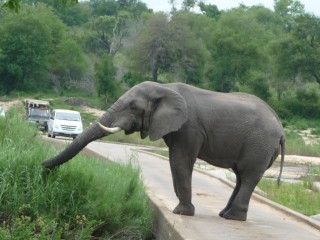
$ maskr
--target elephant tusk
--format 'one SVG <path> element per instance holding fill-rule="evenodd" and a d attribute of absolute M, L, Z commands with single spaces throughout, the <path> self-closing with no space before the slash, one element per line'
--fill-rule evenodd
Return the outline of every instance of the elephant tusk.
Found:
<path fill-rule="evenodd" d="M 101 123 L 97 122 L 101 129 L 105 131 L 107 133 L 112 134 L 118 132 L 122 130 L 120 127 L 115 127 L 111 128 L 103 126 Z"/>

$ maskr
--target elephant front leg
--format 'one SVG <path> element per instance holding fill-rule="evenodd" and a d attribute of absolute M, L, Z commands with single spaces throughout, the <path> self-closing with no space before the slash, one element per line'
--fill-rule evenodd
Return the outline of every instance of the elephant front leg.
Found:
<path fill-rule="evenodd" d="M 191 189 L 192 173 L 193 167 L 195 160 L 193 160 L 189 157 L 182 153 L 179 153 L 175 151 L 170 150 L 170 157 L 169 159 L 175 193 L 179 200 L 179 204 L 174 208 L 173 213 L 182 215 L 193 216 L 195 212 L 195 209 L 191 201 L 192 190 Z"/>

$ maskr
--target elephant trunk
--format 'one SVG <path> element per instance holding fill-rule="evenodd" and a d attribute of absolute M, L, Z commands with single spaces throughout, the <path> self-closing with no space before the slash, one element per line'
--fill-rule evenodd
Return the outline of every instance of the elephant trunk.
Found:
<path fill-rule="evenodd" d="M 54 157 L 46 160 L 42 162 L 42 165 L 47 168 L 51 169 L 68 161 L 74 157 L 76 155 L 88 144 L 93 141 L 101 138 L 107 135 L 111 134 L 112 133 L 107 133 L 100 127 L 99 123 L 100 123 L 105 126 L 110 126 L 112 121 L 112 112 L 114 111 L 109 109 L 99 120 L 99 122 L 97 122 L 89 126 L 84 132 L 79 135 L 60 153 Z"/>

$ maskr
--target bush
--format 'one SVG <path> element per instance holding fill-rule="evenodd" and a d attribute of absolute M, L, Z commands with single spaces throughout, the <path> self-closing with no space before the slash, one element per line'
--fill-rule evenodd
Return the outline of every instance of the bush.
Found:
<path fill-rule="evenodd" d="M 142 239 L 150 235 L 152 226 L 152 214 L 148 207 L 148 200 L 139 177 L 141 171 L 133 164 L 121 165 L 82 156 L 78 156 L 72 161 L 52 171 L 48 171 L 41 166 L 41 161 L 56 154 L 55 150 L 43 143 L 37 134 L 37 130 L 35 126 L 23 120 L 18 112 L 8 111 L 6 118 L 0 118 L 0 175 L 1 180 L 0 193 L 0 239 L 89 239 L 95 237 L 106 238 L 113 235 L 127 239 L 131 238 Z"/>
<path fill-rule="evenodd" d="M 320 104 L 319 97 L 314 91 L 298 90 L 297 90 L 296 94 L 296 98 L 294 98 L 286 99 L 284 103 L 287 109 L 295 115 L 298 116 L 306 118 L 320 118 Z"/>
<path fill-rule="evenodd" d="M 287 108 L 283 101 L 279 101 L 274 99 L 270 99 L 268 102 L 269 105 L 271 106 L 281 119 L 289 119 L 293 117 L 293 115 L 291 111 Z M 286 125 L 285 123 L 287 122 L 283 121 L 282 121 L 284 126 Z"/>

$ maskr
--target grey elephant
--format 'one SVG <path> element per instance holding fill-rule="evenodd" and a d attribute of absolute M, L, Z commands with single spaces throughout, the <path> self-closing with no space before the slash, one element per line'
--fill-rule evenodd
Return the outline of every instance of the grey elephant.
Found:
<path fill-rule="evenodd" d="M 276 113 L 262 100 L 252 95 L 241 93 L 220 93 L 201 89 L 188 85 L 180 83 L 161 84 L 153 82 L 143 82 L 133 87 L 118 99 L 97 122 L 90 126 L 66 147 L 59 155 L 42 162 L 43 166 L 51 168 L 64 163 L 72 158 L 84 148 L 90 142 L 121 130 L 128 134 L 139 131 L 142 139 L 148 137 L 153 141 L 163 138 L 169 149 L 169 159 L 175 193 L 180 201 L 173 211 L 176 214 L 194 216 L 195 209 L 191 200 L 191 184 L 193 167 L 197 157 L 212 165 L 224 168 L 232 168 L 237 178 L 234 190 L 225 208 L 220 212 L 219 216 L 229 219 L 245 221 L 247 217 L 248 206 L 253 190 L 262 177 L 264 173 L 273 163 L 279 154 L 281 147 L 281 164 L 280 177 L 284 160 L 284 147 L 285 140 L 283 127 Z"/>

